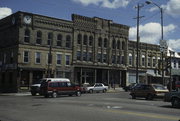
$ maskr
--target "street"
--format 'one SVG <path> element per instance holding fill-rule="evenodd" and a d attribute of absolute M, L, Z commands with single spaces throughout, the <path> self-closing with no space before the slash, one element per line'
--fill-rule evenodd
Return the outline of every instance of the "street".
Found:
<path fill-rule="evenodd" d="M 84 94 L 80 97 L 72 96 L 73 97 L 65 96 L 60 96 L 57 98 L 45 98 L 41 96 L 22 95 L 6 96 L 0 96 L 0 121 L 180 121 L 180 109 L 172 108 L 170 103 L 164 102 L 160 99 L 156 99 L 152 101 L 150 101 L 143 99 L 132 99 L 128 92 L 121 92 L 115 93 L 104 93 Z"/>

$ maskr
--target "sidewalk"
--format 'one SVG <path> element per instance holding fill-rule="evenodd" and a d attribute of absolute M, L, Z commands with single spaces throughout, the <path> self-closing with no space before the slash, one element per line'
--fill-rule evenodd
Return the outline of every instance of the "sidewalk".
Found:
<path fill-rule="evenodd" d="M 109 90 L 106 92 L 111 93 L 117 92 L 117 93 L 125 90 L 122 89 L 124 88 L 119 87 L 118 88 L 114 88 L 116 89 L 112 88 L 108 89 Z"/>
<path fill-rule="evenodd" d="M 28 96 L 32 94 L 29 92 L 20 92 L 18 93 L 0 93 L 0 96 Z"/>

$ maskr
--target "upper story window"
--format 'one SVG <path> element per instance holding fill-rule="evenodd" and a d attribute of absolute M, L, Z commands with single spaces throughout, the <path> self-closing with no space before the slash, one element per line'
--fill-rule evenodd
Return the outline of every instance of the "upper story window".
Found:
<path fill-rule="evenodd" d="M 102 47 L 102 38 L 100 36 L 98 39 L 98 47 Z"/>
<path fill-rule="evenodd" d="M 83 45 L 87 45 L 87 41 L 88 39 L 87 35 L 84 35 Z"/>
<path fill-rule="evenodd" d="M 11 51 L 10 60 L 11 65 L 13 63 L 14 53 L 15 52 Z"/>
<path fill-rule="evenodd" d="M 153 57 L 153 67 L 155 67 L 157 62 L 156 63 L 156 59 L 157 58 Z"/>
<path fill-rule="evenodd" d="M 68 35 L 66 37 L 66 47 L 69 48 L 71 47 L 71 37 L 72 36 Z"/>
<path fill-rule="evenodd" d="M 25 42 L 29 43 L 30 41 L 30 30 L 29 29 L 25 29 L 24 36 L 24 42 Z"/>
<path fill-rule="evenodd" d="M 42 32 L 40 31 L 37 32 L 36 44 L 41 44 L 42 40 Z"/>
<path fill-rule="evenodd" d="M 24 51 L 23 56 L 23 61 L 24 63 L 28 63 L 29 61 L 29 51 Z"/>
<path fill-rule="evenodd" d="M 132 65 L 132 62 L 133 58 L 131 53 L 129 53 L 129 65 Z"/>
<path fill-rule="evenodd" d="M 174 68 L 176 68 L 176 60 L 174 60 L 173 64 L 174 62 Z"/>
<path fill-rule="evenodd" d="M 99 53 L 98 52 L 97 57 L 98 62 L 101 62 L 101 53 Z"/>
<path fill-rule="evenodd" d="M 47 43 L 48 45 L 52 45 L 53 41 L 53 34 L 52 33 L 48 33 L 48 39 Z"/>
<path fill-rule="evenodd" d="M 87 53 L 85 52 L 83 52 L 83 61 L 87 61 Z"/>
<path fill-rule="evenodd" d="M 120 41 L 118 41 L 117 44 L 117 49 L 120 49 Z"/>
<path fill-rule="evenodd" d="M 65 59 L 66 65 L 70 65 L 70 55 L 65 55 Z"/>
<path fill-rule="evenodd" d="M 57 54 L 56 64 L 57 63 L 59 65 L 61 65 L 62 61 L 62 54 Z"/>
<path fill-rule="evenodd" d="M 148 56 L 148 66 L 151 66 L 151 57 Z"/>
<path fill-rule="evenodd" d="M 41 53 L 40 52 L 36 52 L 35 55 L 35 62 L 36 64 L 40 64 L 41 62 Z"/>
<path fill-rule="evenodd" d="M 57 39 L 57 46 L 62 47 L 62 35 L 60 34 L 58 34 Z"/>
<path fill-rule="evenodd" d="M 121 64 L 124 64 L 124 56 L 121 56 L 121 60 L 120 58 Z"/>
<path fill-rule="evenodd" d="M 103 63 L 106 63 L 107 61 L 107 54 L 103 54 Z"/>
<path fill-rule="evenodd" d="M 4 53 L 3 58 L 3 62 L 5 65 L 6 61 L 6 56 L 7 58 L 6 53 Z"/>
<path fill-rule="evenodd" d="M 178 61 L 178 67 L 180 70 L 180 61 Z"/>
<path fill-rule="evenodd" d="M 107 42 L 107 38 L 105 38 L 104 41 L 104 48 L 107 48 L 108 43 Z"/>
<path fill-rule="evenodd" d="M 112 55 L 112 63 L 115 64 L 116 64 L 116 55 Z"/>
<path fill-rule="evenodd" d="M 90 36 L 89 39 L 89 46 L 92 46 L 93 44 L 93 36 Z"/>
<path fill-rule="evenodd" d="M 77 60 L 81 60 L 81 52 L 79 51 L 77 51 Z"/>
<path fill-rule="evenodd" d="M 145 55 L 142 55 L 142 66 L 145 66 Z"/>
<path fill-rule="evenodd" d="M 112 43 L 112 48 L 115 49 L 116 47 L 116 40 L 114 39 Z"/>
<path fill-rule="evenodd" d="M 89 52 L 87 56 L 87 61 L 92 61 L 92 52 Z"/>
<path fill-rule="evenodd" d="M 77 43 L 80 44 L 81 44 L 82 40 L 82 35 L 80 34 L 78 34 Z"/>
<path fill-rule="evenodd" d="M 125 48 L 125 42 L 123 40 L 122 45 L 122 50 L 126 49 Z"/>

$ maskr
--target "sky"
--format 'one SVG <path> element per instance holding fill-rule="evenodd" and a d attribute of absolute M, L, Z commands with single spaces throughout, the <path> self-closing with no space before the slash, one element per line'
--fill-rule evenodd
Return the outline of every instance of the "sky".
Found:
<path fill-rule="evenodd" d="M 180 0 L 151 0 L 151 4 L 146 4 L 146 0 L 0 0 L 0 19 L 1 19 L 18 11 L 30 12 L 31 13 L 38 14 L 46 16 L 58 18 L 60 19 L 71 20 L 71 14 L 77 14 L 90 17 L 98 17 L 106 19 L 111 20 L 116 23 L 122 24 L 126 25 L 130 27 L 129 34 L 129 40 L 136 41 L 137 31 L 137 7 L 138 3 L 141 7 L 139 13 L 141 17 L 139 22 L 140 22 L 139 28 L 140 38 L 140 42 L 143 42 L 153 44 L 158 44 L 161 39 L 161 20 L 160 7 L 163 11 L 163 27 L 164 39 L 167 43 L 168 47 L 172 49 L 177 52 L 180 52 Z M 158 5 L 159 7 L 155 6 Z"/>

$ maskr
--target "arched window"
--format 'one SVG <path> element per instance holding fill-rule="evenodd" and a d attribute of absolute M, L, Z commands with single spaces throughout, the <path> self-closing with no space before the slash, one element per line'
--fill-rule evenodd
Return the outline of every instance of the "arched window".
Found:
<path fill-rule="evenodd" d="M 71 47 L 71 37 L 72 36 L 68 35 L 66 37 L 66 47 L 69 48 Z"/>
<path fill-rule="evenodd" d="M 108 48 L 107 47 L 108 42 L 107 44 L 107 38 L 105 38 L 104 41 L 104 48 Z"/>
<path fill-rule="evenodd" d="M 157 62 L 156 59 L 156 57 L 151 58 L 153 59 L 153 67 L 155 67 Z"/>
<path fill-rule="evenodd" d="M 83 37 L 84 41 L 83 39 L 83 45 L 87 45 L 87 41 L 88 39 L 87 35 L 84 35 L 84 39 Z"/>
<path fill-rule="evenodd" d="M 42 40 L 42 32 L 40 31 L 37 32 L 36 44 L 41 44 Z"/>
<path fill-rule="evenodd" d="M 120 49 L 120 41 L 118 39 L 117 45 L 117 49 Z"/>
<path fill-rule="evenodd" d="M 129 65 L 132 65 L 132 62 L 133 58 L 131 53 L 129 53 Z"/>
<path fill-rule="evenodd" d="M 92 46 L 93 44 L 93 36 L 90 36 L 89 39 L 89 46 Z"/>
<path fill-rule="evenodd" d="M 62 47 L 62 35 L 60 34 L 58 34 L 57 39 L 57 46 Z"/>
<path fill-rule="evenodd" d="M 115 49 L 116 47 L 116 40 L 114 39 L 112 43 L 112 48 Z"/>
<path fill-rule="evenodd" d="M 29 43 L 30 41 L 30 30 L 28 29 L 27 28 L 24 32 L 24 42 L 25 42 Z"/>
<path fill-rule="evenodd" d="M 125 48 L 125 42 L 123 40 L 122 45 L 122 50 L 126 49 Z"/>
<path fill-rule="evenodd" d="M 81 44 L 82 40 L 82 35 L 80 34 L 78 34 L 77 43 L 80 44 Z"/>
<path fill-rule="evenodd" d="M 98 42 L 98 47 L 102 47 L 102 39 L 103 38 L 99 37 Z"/>
<path fill-rule="evenodd" d="M 48 39 L 47 43 L 48 45 L 52 45 L 53 41 L 53 33 L 48 33 Z"/>
<path fill-rule="evenodd" d="M 145 66 L 145 55 L 142 55 L 142 66 Z"/>

